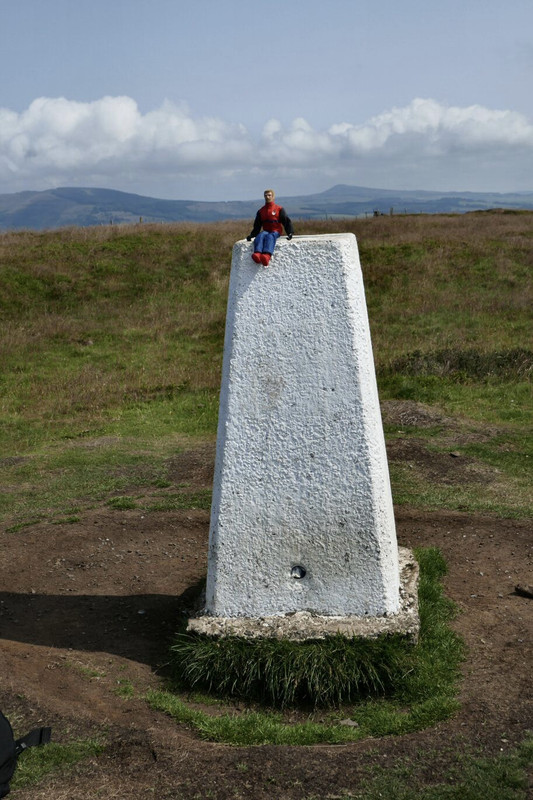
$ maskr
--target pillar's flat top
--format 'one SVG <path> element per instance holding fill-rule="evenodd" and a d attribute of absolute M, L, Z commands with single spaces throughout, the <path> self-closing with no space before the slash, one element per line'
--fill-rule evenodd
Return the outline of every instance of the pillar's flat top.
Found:
<path fill-rule="evenodd" d="M 345 232 L 343 233 L 333 233 L 312 235 L 310 234 L 294 235 L 292 241 L 307 241 L 305 240 L 314 241 L 331 241 L 349 238 L 355 238 L 354 233 Z M 241 239 L 236 243 L 248 243 L 246 239 Z M 278 241 L 282 243 L 285 238 L 283 235 Z"/>

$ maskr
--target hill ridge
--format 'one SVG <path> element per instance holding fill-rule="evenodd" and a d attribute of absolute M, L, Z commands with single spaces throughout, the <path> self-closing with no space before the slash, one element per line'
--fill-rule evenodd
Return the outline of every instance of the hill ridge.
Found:
<path fill-rule="evenodd" d="M 107 188 L 66 186 L 42 191 L 26 191 L 10 194 L 0 194 L 0 230 L 34 229 L 39 230 L 75 226 L 84 227 L 93 225 L 135 223 L 141 219 L 145 222 L 212 222 L 233 219 L 252 219 L 262 200 L 199 201 L 162 199 Z M 341 218 L 393 213 L 461 213 L 499 208 L 506 210 L 533 210 L 533 192 L 442 192 L 426 190 L 396 190 L 337 184 L 324 191 L 306 195 L 280 197 L 292 218 L 307 219 Z"/>

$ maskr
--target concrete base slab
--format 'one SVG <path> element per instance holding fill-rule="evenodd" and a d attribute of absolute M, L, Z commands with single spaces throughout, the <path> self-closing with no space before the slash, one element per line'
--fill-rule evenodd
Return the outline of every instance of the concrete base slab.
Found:
<path fill-rule="evenodd" d="M 339 634 L 349 638 L 356 637 L 375 638 L 382 634 L 402 634 L 409 638 L 413 643 L 417 643 L 420 625 L 418 607 L 418 590 L 419 568 L 412 551 L 406 548 L 399 548 L 400 584 L 400 608 L 397 614 L 378 616 L 327 616 L 307 611 L 299 611 L 280 615 L 255 618 L 247 617 L 218 617 L 203 615 L 190 619 L 186 630 L 215 637 L 273 638 L 300 641 L 312 639 L 321 639 Z"/>

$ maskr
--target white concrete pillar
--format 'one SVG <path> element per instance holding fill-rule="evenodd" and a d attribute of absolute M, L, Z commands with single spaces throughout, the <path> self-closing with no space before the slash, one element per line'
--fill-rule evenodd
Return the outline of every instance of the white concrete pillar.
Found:
<path fill-rule="evenodd" d="M 257 266 L 251 259 L 252 245 L 242 240 L 234 245 L 228 305 L 209 549 L 205 615 L 216 618 L 265 618 L 303 612 L 326 617 L 370 617 L 395 615 L 400 609 L 400 573 L 391 494 L 361 270 L 356 240 L 352 233 L 279 239 L 270 267 Z"/>

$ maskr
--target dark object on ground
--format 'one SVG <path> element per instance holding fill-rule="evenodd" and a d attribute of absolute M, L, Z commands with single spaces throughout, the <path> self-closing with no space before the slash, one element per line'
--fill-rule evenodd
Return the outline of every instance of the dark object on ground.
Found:
<path fill-rule="evenodd" d="M 9 784 L 16 768 L 18 758 L 23 751 L 30 747 L 46 744 L 51 740 L 51 729 L 46 727 L 35 729 L 18 740 L 15 740 L 11 724 L 1 711 L 0 713 L 0 798 L 5 797 L 10 791 Z"/>
<path fill-rule="evenodd" d="M 533 586 L 529 585 L 522 585 L 518 584 L 520 585 L 516 585 L 515 590 L 516 594 L 525 597 L 533 599 Z"/>

